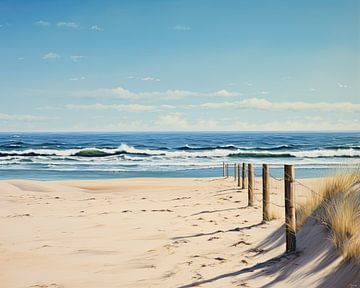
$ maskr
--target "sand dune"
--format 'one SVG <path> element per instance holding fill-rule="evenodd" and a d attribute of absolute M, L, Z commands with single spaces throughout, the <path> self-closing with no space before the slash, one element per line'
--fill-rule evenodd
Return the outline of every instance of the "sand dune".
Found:
<path fill-rule="evenodd" d="M 247 207 L 247 192 L 237 188 L 233 179 L 212 178 L 192 179 L 149 179 L 98 180 L 94 181 L 39 181 L 17 180 L 0 181 L 0 287 L 87 287 L 305 287 L 360 287 L 360 266 L 355 263 L 344 263 L 331 242 L 324 227 L 310 219 L 298 234 L 298 253 L 284 256 L 283 208 L 274 205 L 273 210 L 280 218 L 267 223 L 262 223 L 260 179 L 256 179 L 256 207 Z M 272 180 L 272 203 L 283 206 L 283 187 L 281 182 Z M 303 201 L 311 192 L 299 185 L 296 192 L 298 202 Z M 319 179 L 309 179 L 302 182 L 316 189 Z"/>

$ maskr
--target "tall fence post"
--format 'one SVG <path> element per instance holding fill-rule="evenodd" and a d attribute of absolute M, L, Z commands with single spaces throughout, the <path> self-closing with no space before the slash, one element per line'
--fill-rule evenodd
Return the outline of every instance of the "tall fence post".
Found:
<path fill-rule="evenodd" d="M 245 189 L 246 183 L 245 184 L 246 180 L 246 164 L 244 163 L 242 163 L 242 189 Z"/>
<path fill-rule="evenodd" d="M 236 167 L 236 163 L 234 163 L 234 180 L 235 182 L 237 178 Z"/>
<path fill-rule="evenodd" d="M 254 204 L 254 173 L 253 164 L 249 163 L 248 166 L 248 206 L 253 206 Z"/>
<path fill-rule="evenodd" d="M 238 181 L 237 186 L 240 187 L 241 178 L 240 169 L 240 164 L 238 164 L 237 167 L 237 179 Z"/>
<path fill-rule="evenodd" d="M 295 211 L 294 186 L 295 188 L 294 181 L 294 165 L 285 165 L 284 168 L 285 190 L 285 204 L 286 238 L 286 252 L 296 251 L 296 226 Z"/>
<path fill-rule="evenodd" d="M 263 221 L 269 221 L 270 219 L 270 190 L 269 173 L 269 169 L 268 164 L 263 164 L 262 169 L 262 174 L 263 194 Z"/>

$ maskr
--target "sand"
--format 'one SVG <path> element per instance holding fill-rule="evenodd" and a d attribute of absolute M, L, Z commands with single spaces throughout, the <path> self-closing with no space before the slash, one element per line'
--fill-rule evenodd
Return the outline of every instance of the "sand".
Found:
<path fill-rule="evenodd" d="M 273 213 L 278 219 L 266 223 L 262 223 L 261 192 L 261 180 L 256 178 L 255 207 L 247 207 L 247 191 L 237 188 L 233 178 L 170 179 L 141 179 L 100 180 L 88 181 L 44 181 L 12 180 L 0 181 L 0 287 L 49 287 L 53 288 L 66 287 L 201 287 L 356 287 L 360 287 L 360 269 L 357 263 L 344 263 L 329 239 L 328 232 L 318 223 L 310 220 L 298 234 L 298 253 L 285 255 L 283 218 L 284 208 L 273 205 Z M 282 181 L 271 180 L 271 201 L 280 206 L 284 205 Z M 302 201 L 312 193 L 301 185 L 296 186 L 297 203 Z M 320 179 L 308 179 L 301 182 L 314 189 L 318 187 Z"/>

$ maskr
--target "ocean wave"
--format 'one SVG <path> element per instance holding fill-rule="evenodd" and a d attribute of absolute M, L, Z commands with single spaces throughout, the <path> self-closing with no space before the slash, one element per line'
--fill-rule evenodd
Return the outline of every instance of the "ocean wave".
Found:
<path fill-rule="evenodd" d="M 100 157 L 115 156 L 129 154 L 127 155 L 142 156 L 150 156 L 152 155 L 147 153 L 143 153 L 137 152 L 139 153 L 124 151 L 115 151 L 111 153 L 103 151 L 104 150 L 98 149 L 84 149 L 71 155 L 71 156 L 88 157 Z"/>
<path fill-rule="evenodd" d="M 0 157 L 15 156 L 29 156 L 33 157 L 38 156 L 66 156 L 89 157 L 105 157 L 110 156 L 123 155 L 127 154 L 129 155 L 144 156 L 148 156 L 165 155 L 164 151 L 157 150 L 143 149 L 138 149 L 132 146 L 126 144 L 122 144 L 116 148 L 100 148 L 92 147 L 94 148 L 74 149 L 59 150 L 55 149 L 38 149 L 16 150 L 6 150 L 0 151 Z"/>
<path fill-rule="evenodd" d="M 0 157 L 17 156 L 26 156 L 30 157 L 39 156 L 55 156 L 58 154 L 54 153 L 38 153 L 30 151 L 31 152 L 27 152 L 23 151 L 25 152 L 0 152 Z"/>
<path fill-rule="evenodd" d="M 269 158 L 282 157 L 297 157 L 288 153 L 278 153 L 260 152 L 241 152 L 239 153 L 232 153 L 228 155 L 228 157 L 247 158 L 266 158 L 271 157 Z"/>
<path fill-rule="evenodd" d="M 206 146 L 201 147 L 188 145 L 182 146 L 175 148 L 176 150 L 189 151 L 204 151 L 209 150 L 207 151 L 214 150 L 242 150 L 249 151 L 253 150 L 266 151 L 272 151 L 290 149 L 294 149 L 299 148 L 299 146 L 290 144 L 288 145 L 265 146 L 250 146 L 252 147 L 246 146 L 248 147 L 242 146 L 236 146 L 232 144 L 227 145 Z"/>
<path fill-rule="evenodd" d="M 102 148 L 94 147 L 75 149 L 37 149 L 15 150 L 0 150 L 0 157 L 47 157 L 52 158 L 57 157 L 61 157 L 69 159 L 92 158 L 119 157 L 132 156 L 137 159 L 146 157 L 150 157 L 154 159 L 167 158 L 219 158 L 223 157 L 240 158 L 327 158 L 334 158 L 338 157 L 347 158 L 360 158 L 360 149 L 353 148 L 333 149 L 320 149 L 293 151 L 295 146 L 289 145 L 281 145 L 269 147 L 262 147 L 252 148 L 254 147 L 238 148 L 233 145 L 229 145 L 209 147 L 193 147 L 188 145 L 176 148 L 173 150 L 137 148 L 126 144 L 122 144 L 115 148 Z"/>
<path fill-rule="evenodd" d="M 312 158 L 331 158 L 335 157 L 352 158 L 359 158 L 360 156 L 360 151 L 352 148 L 348 149 L 337 149 L 329 150 L 323 149 L 317 150 L 303 151 L 299 151 L 291 152 L 291 155 L 294 155 L 295 157 Z"/>
<path fill-rule="evenodd" d="M 348 145 L 350 146 L 346 145 L 337 145 L 333 146 L 328 146 L 324 147 L 324 149 L 333 150 L 342 150 L 349 149 L 360 150 L 360 146 Z"/>
<path fill-rule="evenodd" d="M 9 149 L 26 148 L 37 147 L 41 148 L 45 148 L 54 147 L 59 148 L 65 143 L 55 142 L 49 142 L 33 143 L 21 141 L 9 141 L 11 142 L 7 142 L 0 144 L 0 149 Z"/>
<path fill-rule="evenodd" d="M 270 157 L 273 158 L 282 157 L 286 158 L 290 157 L 290 158 L 294 157 L 299 158 L 334 158 L 338 157 L 345 158 L 360 158 L 360 151 L 350 148 L 351 149 L 323 150 L 310 150 L 300 151 L 278 152 L 273 152 L 265 151 L 261 152 L 255 151 L 250 152 L 250 151 L 236 153 L 232 153 L 228 155 L 229 157 L 250 158 L 266 158 Z"/>
<path fill-rule="evenodd" d="M 235 146 L 230 144 L 231 145 L 226 145 L 208 146 L 200 147 L 188 145 L 177 147 L 176 150 L 187 151 L 197 151 L 214 150 L 220 150 L 218 149 L 227 150 L 235 150 L 239 148 Z"/>
<path fill-rule="evenodd" d="M 285 145 L 281 145 L 271 146 L 257 147 L 253 147 L 255 150 L 268 151 L 284 150 L 289 149 L 298 149 L 301 147 L 298 145 L 289 144 Z"/>

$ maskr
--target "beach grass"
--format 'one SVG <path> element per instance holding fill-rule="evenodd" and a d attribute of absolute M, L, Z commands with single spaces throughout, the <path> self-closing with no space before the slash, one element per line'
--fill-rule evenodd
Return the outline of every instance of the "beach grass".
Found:
<path fill-rule="evenodd" d="M 325 179 L 320 185 L 318 190 L 303 204 L 299 205 L 296 212 L 297 224 L 297 228 L 300 229 L 309 217 L 314 217 L 327 228 L 330 232 L 332 240 L 343 256 L 344 260 L 348 260 L 353 259 L 360 262 L 360 169 L 355 170 L 339 172 Z"/>

